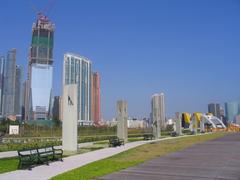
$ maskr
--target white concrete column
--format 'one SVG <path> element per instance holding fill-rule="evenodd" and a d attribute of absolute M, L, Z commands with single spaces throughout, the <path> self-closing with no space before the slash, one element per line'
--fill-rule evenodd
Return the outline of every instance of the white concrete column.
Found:
<path fill-rule="evenodd" d="M 76 152 L 77 150 L 77 104 L 77 85 L 75 84 L 71 84 L 73 85 L 64 85 L 63 90 L 63 98 L 62 105 L 63 109 L 62 132 L 62 140 L 63 150 L 65 151 L 72 152 Z"/>
<path fill-rule="evenodd" d="M 127 101 L 124 101 L 120 100 L 122 101 L 117 101 L 117 134 L 118 138 L 123 139 L 126 143 L 128 140 L 128 132 L 127 125 L 128 113 L 127 109 L 128 109 Z"/>
<path fill-rule="evenodd" d="M 192 133 L 193 134 L 197 134 L 198 123 L 196 118 L 195 115 L 192 115 L 192 116 L 191 120 L 192 118 L 190 125 L 190 129 Z"/>
<path fill-rule="evenodd" d="M 205 122 L 203 116 L 201 117 L 200 126 L 200 131 L 201 133 L 205 133 Z"/>
<path fill-rule="evenodd" d="M 176 133 L 178 136 L 182 135 L 182 122 L 181 113 L 177 112 L 176 115 Z"/>

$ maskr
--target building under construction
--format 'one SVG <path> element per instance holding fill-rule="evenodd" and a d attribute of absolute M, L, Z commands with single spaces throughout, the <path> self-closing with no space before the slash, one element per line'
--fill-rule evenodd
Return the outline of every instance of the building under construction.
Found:
<path fill-rule="evenodd" d="M 28 68 L 28 77 L 26 86 L 26 91 L 25 112 L 25 120 L 39 120 L 50 119 L 52 115 L 52 97 L 53 75 L 53 56 L 54 34 L 54 24 L 43 14 L 39 13 L 36 23 L 33 23 L 32 30 L 32 39 L 30 49 Z"/>

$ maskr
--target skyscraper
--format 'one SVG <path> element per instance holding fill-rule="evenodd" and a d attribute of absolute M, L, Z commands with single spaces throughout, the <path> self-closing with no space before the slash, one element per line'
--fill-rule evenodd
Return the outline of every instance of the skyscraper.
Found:
<path fill-rule="evenodd" d="M 217 104 L 213 103 L 209 103 L 211 104 L 208 104 L 208 112 L 213 114 L 215 116 L 219 118 L 221 117 L 220 110 L 220 104 L 216 103 Z"/>
<path fill-rule="evenodd" d="M 28 100 L 27 91 L 27 81 L 24 81 L 22 87 L 22 120 L 25 120 L 25 110 L 26 112 L 25 107 L 27 107 L 26 104 Z"/>
<path fill-rule="evenodd" d="M 239 103 L 237 102 L 231 102 L 229 103 L 225 103 L 225 112 L 228 123 L 234 122 L 235 124 L 236 120 L 236 117 L 239 113 Z"/>
<path fill-rule="evenodd" d="M 165 128 L 165 106 L 164 97 L 164 93 L 158 93 L 160 94 L 155 94 L 152 96 L 152 100 L 151 105 L 152 113 L 151 113 L 152 115 L 153 123 L 157 124 L 157 127 L 164 128 Z M 160 133 L 160 130 L 161 129 L 156 129 L 156 131 Z M 161 137 L 160 136 L 160 134 L 159 135 L 157 138 Z"/>
<path fill-rule="evenodd" d="M 36 23 L 33 23 L 32 32 L 32 38 L 30 50 L 30 55 L 28 67 L 27 92 L 27 100 L 25 110 L 25 120 L 41 120 L 50 119 L 52 114 L 52 96 L 53 74 L 53 55 L 54 29 L 54 25 L 47 17 L 42 14 L 38 14 L 38 17 Z"/>
<path fill-rule="evenodd" d="M 4 73 L 5 67 L 4 69 L 5 65 L 5 58 L 4 56 L 0 56 L 0 115 L 3 115 L 2 112 L 3 114 L 2 109 L 3 111 L 2 106 L 3 108 L 2 104 L 3 106 L 3 89 L 4 77 Z"/>
<path fill-rule="evenodd" d="M 4 78 L 4 85 L 3 90 L 4 88 L 3 95 L 3 114 L 5 117 L 10 115 L 14 115 L 15 114 L 14 107 L 15 97 L 14 99 L 15 93 L 15 89 L 16 71 L 16 49 L 11 49 L 13 50 L 8 51 L 7 56 L 5 67 Z"/>
<path fill-rule="evenodd" d="M 92 99 L 91 97 L 92 101 L 91 104 L 92 108 L 91 106 L 92 114 L 92 120 L 93 120 L 95 125 L 99 125 L 99 123 L 101 119 L 101 113 L 100 96 L 100 76 L 98 72 L 96 72 L 92 74 Z"/>
<path fill-rule="evenodd" d="M 61 96 L 56 96 L 54 97 L 53 110 L 53 118 L 57 120 L 62 120 L 61 117 L 62 112 L 62 108 L 61 103 L 62 105 L 62 100 Z"/>
<path fill-rule="evenodd" d="M 18 64 L 16 67 L 15 82 L 15 86 L 14 103 L 14 114 L 20 116 L 22 115 L 22 90 L 21 92 L 22 88 L 22 69 Z"/>
<path fill-rule="evenodd" d="M 77 108 L 78 115 L 77 117 L 80 123 L 83 124 L 90 124 L 92 123 L 91 114 L 91 80 L 92 68 L 92 64 L 90 60 L 84 57 L 74 54 L 70 53 L 66 53 L 65 55 L 64 53 L 63 74 L 63 85 L 73 84 L 77 84 L 77 88 L 78 96 L 77 103 L 78 101 Z"/>

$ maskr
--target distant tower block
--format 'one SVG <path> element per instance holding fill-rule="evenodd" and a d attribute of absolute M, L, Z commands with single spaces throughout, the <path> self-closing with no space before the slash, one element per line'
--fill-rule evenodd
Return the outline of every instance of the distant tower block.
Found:
<path fill-rule="evenodd" d="M 177 112 L 176 115 L 176 133 L 178 136 L 182 135 L 182 122 L 181 113 Z"/>
<path fill-rule="evenodd" d="M 62 130 L 62 138 L 63 150 L 65 151 L 72 152 L 76 152 L 77 150 L 77 86 L 76 84 L 73 84 L 69 85 L 64 85 L 63 90 L 63 114 L 63 118 L 62 123 L 63 121 Z"/>
<path fill-rule="evenodd" d="M 128 109 L 127 101 L 124 101 L 120 100 L 122 101 L 117 101 L 117 134 L 118 138 L 123 139 L 126 143 L 128 139 L 127 122 L 128 116 L 127 107 Z"/>

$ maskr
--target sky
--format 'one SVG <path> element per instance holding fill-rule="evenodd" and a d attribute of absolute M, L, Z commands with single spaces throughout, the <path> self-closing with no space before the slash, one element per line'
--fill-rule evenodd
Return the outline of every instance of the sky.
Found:
<path fill-rule="evenodd" d="M 0 0 L 0 54 L 5 55 L 10 48 L 17 48 L 17 63 L 24 68 L 24 79 L 26 79 L 29 48 L 31 40 L 31 31 L 32 23 L 36 21 L 36 14 L 40 11 L 44 12 L 55 25 L 54 56 L 54 95 L 62 95 L 62 75 L 63 53 L 72 52 L 90 58 L 93 64 L 93 70 L 99 72 L 101 76 L 101 95 L 102 115 L 104 119 L 109 120 L 116 116 L 116 101 L 121 99 L 128 100 L 128 111 L 130 116 L 139 117 L 149 117 L 152 94 L 161 92 L 165 93 L 166 112 L 168 117 L 173 116 L 175 112 L 207 112 L 207 103 L 214 102 L 222 103 L 233 101 L 240 101 L 240 85 L 239 81 L 240 69 L 240 0 L 234 0 L 123 0 L 77 0 Z"/>

